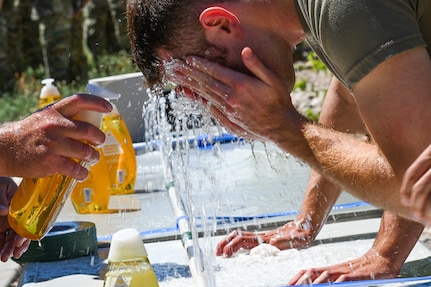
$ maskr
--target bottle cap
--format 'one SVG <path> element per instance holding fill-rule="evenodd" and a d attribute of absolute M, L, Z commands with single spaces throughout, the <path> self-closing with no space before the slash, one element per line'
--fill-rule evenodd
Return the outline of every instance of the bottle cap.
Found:
<path fill-rule="evenodd" d="M 75 118 L 77 120 L 89 123 L 97 127 L 99 127 L 101 126 L 101 122 L 103 115 L 102 113 L 94 111 L 88 110 L 81 110 Z"/>
<path fill-rule="evenodd" d="M 108 262 L 117 261 L 126 261 L 135 259 L 140 258 L 144 258 L 148 257 L 147 252 L 140 236 L 137 230 L 133 228 L 127 228 L 114 233 L 113 235 L 108 256 Z"/>
<path fill-rule="evenodd" d="M 42 90 L 41 88 L 40 98 L 43 98 L 51 96 L 60 96 L 60 93 L 57 87 L 54 85 L 54 81 L 56 81 L 52 78 L 46 78 L 45 80 L 44 78 L 41 82 L 43 85 Z"/>
<path fill-rule="evenodd" d="M 103 114 L 101 113 L 89 110 L 82 110 L 76 117 L 76 119 L 82 121 L 90 123 L 94 125 L 95 126 L 100 127 Z M 87 84 L 87 89 L 90 93 L 90 94 L 101 97 L 107 100 L 118 99 L 120 98 L 120 95 L 96 85 L 92 84 Z"/>

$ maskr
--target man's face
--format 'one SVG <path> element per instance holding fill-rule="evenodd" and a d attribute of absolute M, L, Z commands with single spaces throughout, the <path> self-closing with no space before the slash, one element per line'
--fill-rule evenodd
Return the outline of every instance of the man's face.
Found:
<path fill-rule="evenodd" d="M 213 46 L 209 46 L 202 52 L 197 53 L 190 52 L 183 55 L 175 54 L 165 50 L 159 50 L 159 55 L 163 61 L 162 73 L 165 75 L 176 84 L 181 84 L 173 75 L 171 67 L 170 67 L 175 60 L 182 59 L 187 56 L 192 55 L 198 55 L 213 62 L 219 63 L 224 66 L 252 77 L 256 77 L 244 64 L 241 54 L 244 47 L 252 47 L 254 53 L 258 56 L 268 70 L 269 70 L 273 73 L 285 84 L 286 88 L 289 92 L 292 90 L 294 84 L 295 78 L 293 67 L 292 52 L 290 48 L 286 46 L 284 42 L 277 38 L 270 41 L 263 40 L 262 42 L 257 39 L 247 45 L 240 43 L 237 45 L 231 45 L 230 47 L 218 48 Z"/>
<path fill-rule="evenodd" d="M 190 40 L 172 51 L 162 50 L 157 51 L 159 55 L 168 65 L 174 59 L 182 59 L 187 56 L 192 55 L 196 55 L 220 64 L 231 69 L 249 75 L 247 76 L 257 77 L 247 69 L 244 63 L 241 55 L 242 51 L 245 47 L 250 47 L 263 63 L 265 67 L 277 76 L 289 92 L 293 89 L 295 78 L 293 69 L 292 48 L 278 33 L 249 22 L 247 23 L 242 23 L 240 37 L 228 37 L 221 32 L 215 36 L 209 32 L 200 38 L 187 38 Z M 169 68 L 164 67 L 164 74 L 170 74 Z"/>

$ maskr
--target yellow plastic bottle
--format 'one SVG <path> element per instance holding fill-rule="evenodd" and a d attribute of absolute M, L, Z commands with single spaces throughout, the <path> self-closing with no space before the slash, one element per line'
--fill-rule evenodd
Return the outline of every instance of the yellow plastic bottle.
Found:
<path fill-rule="evenodd" d="M 136 157 L 132 140 L 126 125 L 118 110 L 113 103 L 113 110 L 111 113 L 105 114 L 102 120 L 101 130 L 105 133 L 106 137 L 105 143 L 102 146 L 102 150 L 109 174 L 110 182 L 110 194 L 129 194 L 134 192 L 134 187 L 136 179 L 136 168 L 137 170 Z"/>
<path fill-rule="evenodd" d="M 156 276 L 148 258 L 147 252 L 137 230 L 132 228 L 128 228 L 119 231 L 113 234 L 112 240 L 108 256 L 108 265 L 106 275 L 105 273 L 104 287 L 158 287 L 159 285 Z"/>
<path fill-rule="evenodd" d="M 108 209 L 110 194 L 110 183 L 106 164 L 103 156 L 101 156 L 97 163 L 89 167 L 89 176 L 85 181 L 77 182 L 70 196 L 71 200 L 76 212 L 80 214 L 97 213 L 105 213 Z M 102 155 L 101 147 L 97 149 L 101 155 Z"/>
<path fill-rule="evenodd" d="M 51 78 L 48 78 L 41 81 L 43 85 L 43 86 L 40 93 L 39 104 L 39 108 L 42 108 L 57 101 L 61 99 L 61 97 L 60 93 L 58 89 L 54 84 L 55 79 Z"/>
<path fill-rule="evenodd" d="M 42 238 L 53 227 L 54 223 L 66 200 L 76 183 L 74 178 L 58 174 L 55 174 L 51 176 L 43 178 L 27 178 L 23 179 L 12 199 L 9 208 L 8 221 L 10 225 L 18 234 L 29 239 L 38 240 Z M 78 115 L 77 119 L 88 122 L 96 126 L 100 126 L 102 114 L 92 111 L 85 110 Z"/>

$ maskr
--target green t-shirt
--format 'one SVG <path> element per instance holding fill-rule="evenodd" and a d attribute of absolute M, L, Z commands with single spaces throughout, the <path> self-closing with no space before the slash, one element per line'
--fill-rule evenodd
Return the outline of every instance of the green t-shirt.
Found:
<path fill-rule="evenodd" d="M 344 85 L 351 90 L 353 86 L 380 64 L 390 57 L 416 47 L 427 47 L 429 56 L 431 56 L 431 0 L 296 0 L 297 10 L 306 33 L 307 42 L 327 66 Z"/>

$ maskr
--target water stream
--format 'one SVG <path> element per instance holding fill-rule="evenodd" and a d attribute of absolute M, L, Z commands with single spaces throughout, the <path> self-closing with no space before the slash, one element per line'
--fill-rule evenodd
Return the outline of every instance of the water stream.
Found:
<path fill-rule="evenodd" d="M 271 202 L 279 202 L 281 198 L 286 198 L 292 211 L 299 208 L 303 195 L 305 178 L 298 180 L 298 176 L 306 177 L 308 173 L 306 167 L 302 170 L 293 172 L 285 162 L 293 159 L 274 146 L 247 142 L 241 139 L 234 138 L 229 142 L 221 144 L 214 140 L 225 131 L 215 124 L 204 107 L 183 97 L 177 98 L 174 93 L 149 92 L 151 100 L 144 110 L 148 146 L 158 148 L 161 152 L 165 170 L 165 181 L 173 183 L 187 214 L 194 247 L 194 257 L 197 262 L 197 268 L 204 278 L 204 286 L 216 287 L 215 265 L 216 267 L 215 249 L 213 237 L 220 228 L 229 229 L 229 221 L 224 225 L 222 221 L 226 219 L 234 219 L 245 216 L 253 216 L 280 211 L 285 212 L 287 207 L 284 203 L 278 211 Z M 250 222 L 245 222 L 240 227 L 246 228 Z M 260 224 L 257 219 L 253 224 Z M 157 145 L 149 144 L 156 141 Z"/>

